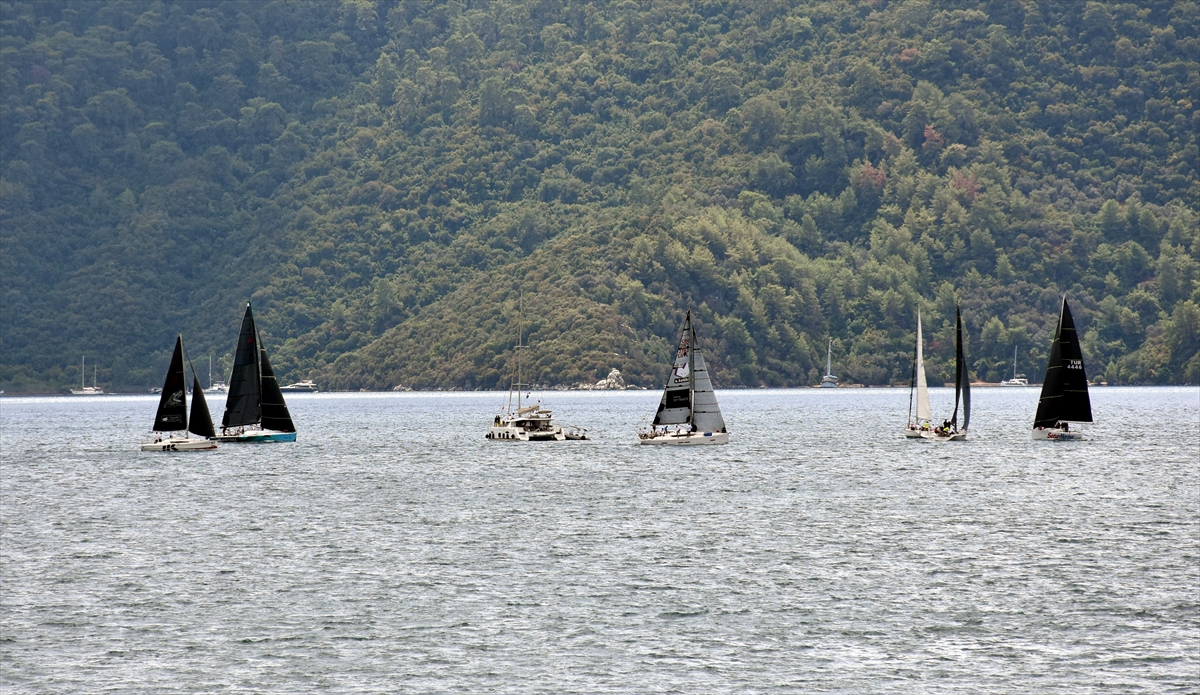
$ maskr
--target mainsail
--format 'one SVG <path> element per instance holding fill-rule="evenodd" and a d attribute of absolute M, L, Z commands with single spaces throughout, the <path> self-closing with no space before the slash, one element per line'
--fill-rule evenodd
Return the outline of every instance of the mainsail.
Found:
<path fill-rule="evenodd" d="M 265 350 L 260 340 L 259 349 L 261 372 L 261 424 L 263 428 L 283 432 L 295 432 L 295 427 Z"/>
<path fill-rule="evenodd" d="M 153 431 L 178 431 L 187 429 L 186 383 L 184 369 L 182 336 L 178 335 L 174 351 L 162 390 L 158 409 L 156 413 Z"/>
<path fill-rule="evenodd" d="M 225 410 L 222 422 L 222 428 L 236 427 L 258 423 L 262 419 L 261 398 L 261 382 L 258 357 L 257 333 L 251 307 L 249 302 L 243 319 L 236 349 Z"/>
<path fill-rule="evenodd" d="M 695 334 L 689 309 L 682 329 L 675 359 L 653 422 L 654 426 L 680 424 L 689 424 L 691 431 L 725 432 L 725 425 L 715 395 L 705 361 L 701 353 L 695 346 Z"/>
<path fill-rule="evenodd" d="M 923 358 L 923 338 L 920 312 L 918 309 L 918 317 L 915 359 L 915 383 L 916 419 L 918 423 L 927 423 L 931 418 L 930 400 Z"/>
<path fill-rule="evenodd" d="M 1060 422 L 1093 422 L 1086 375 L 1077 333 L 1069 307 L 1064 296 L 1061 307 L 1060 320 L 1052 346 L 1033 427 L 1054 427 Z"/>
<path fill-rule="evenodd" d="M 970 388 L 968 372 L 964 351 L 961 312 L 956 306 L 956 357 L 955 380 L 955 406 L 951 421 L 951 427 L 957 431 L 960 397 L 963 405 L 963 426 L 961 431 L 965 432 L 969 425 L 970 415 Z"/>

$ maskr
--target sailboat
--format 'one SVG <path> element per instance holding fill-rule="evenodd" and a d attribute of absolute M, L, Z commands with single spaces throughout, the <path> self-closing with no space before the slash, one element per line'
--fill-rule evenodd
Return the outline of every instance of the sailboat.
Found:
<path fill-rule="evenodd" d="M 81 358 L 81 386 L 80 390 L 70 389 L 71 395 L 83 395 L 87 396 L 94 395 L 104 395 L 104 391 L 97 386 L 97 369 L 94 364 L 93 383 L 91 387 L 85 385 L 85 377 L 86 355 Z"/>
<path fill-rule="evenodd" d="M 912 393 L 916 394 L 917 416 L 916 421 L 910 421 L 905 433 L 907 437 L 929 439 L 939 441 L 961 441 L 966 439 L 970 421 L 970 409 L 971 405 L 970 382 L 963 344 L 961 311 L 956 307 L 956 356 L 955 379 L 955 403 L 952 417 L 939 426 L 929 422 L 930 413 L 927 387 L 925 383 L 920 326 L 918 319 L 918 336 Z M 963 418 L 961 430 L 958 425 L 960 401 L 962 405 Z"/>
<path fill-rule="evenodd" d="M 221 430 L 216 439 L 222 442 L 289 442 L 296 440 L 296 430 L 257 330 L 249 302 L 241 325 Z"/>
<path fill-rule="evenodd" d="M 1001 386 L 1012 387 L 1024 387 L 1029 385 L 1028 380 L 1024 374 L 1017 374 L 1017 347 L 1014 345 L 1013 370 L 1013 378 L 1010 380 L 1002 380 L 1000 383 Z"/>
<path fill-rule="evenodd" d="M 921 438 L 925 433 L 932 433 L 930 400 L 923 359 L 923 341 L 921 317 L 918 309 L 915 353 L 912 376 L 910 382 L 910 398 L 908 422 L 905 431 L 905 436 L 909 438 Z M 914 401 L 916 407 L 915 420 L 913 416 L 913 411 Z"/>
<path fill-rule="evenodd" d="M 826 375 L 824 375 L 819 386 L 821 388 L 836 388 L 837 386 L 838 377 L 832 374 L 831 362 L 832 342 L 832 338 L 829 338 L 827 353 L 827 364 Z"/>
<path fill-rule="evenodd" d="M 212 355 L 209 355 L 209 387 L 205 390 L 209 393 L 217 394 L 228 393 L 228 385 L 223 380 L 215 381 L 213 380 L 212 371 Z"/>
<path fill-rule="evenodd" d="M 696 336 L 689 309 L 682 328 L 672 371 L 667 380 L 661 401 L 650 428 L 638 432 L 639 444 L 693 445 L 704 444 L 724 444 L 730 440 L 702 354 L 696 344 Z"/>
<path fill-rule="evenodd" d="M 501 413 L 495 415 L 493 422 L 485 434 L 485 439 L 507 441 L 546 441 L 585 440 L 589 439 L 585 429 L 574 426 L 559 426 L 553 423 L 552 411 L 543 407 L 540 401 L 524 407 L 522 394 L 529 385 L 522 382 L 522 351 L 530 346 L 523 345 L 523 297 L 517 323 L 517 342 L 514 347 L 515 357 L 515 367 L 511 378 L 507 404 Z"/>
<path fill-rule="evenodd" d="M 184 366 L 184 350 L 182 336 L 179 334 L 164 383 L 152 431 L 169 435 L 156 437 L 155 441 L 141 444 L 141 451 L 188 451 L 217 449 L 217 443 L 211 440 L 215 435 L 211 418 L 198 377 L 193 366 L 192 406 L 190 424 L 187 409 L 186 374 Z M 189 437 L 188 432 L 200 435 L 199 439 Z M 182 436 L 175 434 L 182 431 Z"/>
<path fill-rule="evenodd" d="M 1069 423 L 1093 423 L 1087 380 L 1078 336 L 1068 304 L 1064 295 L 1061 307 L 1059 324 L 1052 344 L 1032 432 L 1033 439 L 1060 441 L 1083 440 L 1083 432 L 1070 430 Z"/>

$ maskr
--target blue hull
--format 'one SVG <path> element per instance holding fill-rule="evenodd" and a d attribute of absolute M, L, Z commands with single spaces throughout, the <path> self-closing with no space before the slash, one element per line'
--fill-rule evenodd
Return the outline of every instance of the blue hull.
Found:
<path fill-rule="evenodd" d="M 271 433 L 254 432 L 236 435 L 217 436 L 215 439 L 220 442 L 239 443 L 293 442 L 296 440 L 296 433 Z"/>

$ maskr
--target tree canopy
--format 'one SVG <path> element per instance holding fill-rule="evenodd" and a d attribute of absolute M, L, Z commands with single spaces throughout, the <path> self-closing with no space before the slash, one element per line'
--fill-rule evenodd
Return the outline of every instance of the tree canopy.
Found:
<path fill-rule="evenodd" d="M 160 380 L 175 332 L 183 332 L 195 361 L 212 354 L 227 370 L 243 302 L 251 300 L 280 378 L 316 377 L 333 388 L 492 388 L 507 384 L 521 298 L 535 382 L 549 386 L 594 380 L 619 367 L 630 383 L 659 385 L 684 311 L 692 308 L 718 387 L 815 384 L 832 336 L 835 372 L 860 384 L 908 382 L 917 309 L 925 323 L 931 382 L 951 375 L 955 303 L 963 306 L 973 376 L 995 382 L 1010 372 L 1015 347 L 1020 371 L 1040 379 L 1063 294 L 1072 300 L 1090 374 L 1113 383 L 1200 383 L 1200 64 L 1200 5 L 1163 0 L 1134 3 L 1031 0 L 692 0 L 430 2 L 421 0 L 0 2 L 0 389 L 58 391 L 77 381 L 79 354 L 99 365 L 101 385 L 141 389 Z"/>

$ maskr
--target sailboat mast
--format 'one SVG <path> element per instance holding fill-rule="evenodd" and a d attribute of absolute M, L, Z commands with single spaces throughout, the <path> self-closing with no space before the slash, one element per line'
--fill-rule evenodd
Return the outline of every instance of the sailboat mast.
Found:
<path fill-rule="evenodd" d="M 831 358 L 832 342 L 832 338 L 830 337 L 828 342 L 827 351 L 827 367 L 826 374 L 828 375 L 832 374 L 831 367 Z"/>
<path fill-rule="evenodd" d="M 1014 382 L 1017 374 L 1017 346 L 1014 345 L 1014 354 L 1013 377 Z"/>
<path fill-rule="evenodd" d="M 696 335 L 689 311 L 688 321 L 689 331 L 689 362 L 688 366 L 689 380 L 689 399 L 690 403 L 689 412 L 689 431 L 694 431 L 695 427 L 694 423 L 695 417 L 695 371 Z"/>
<path fill-rule="evenodd" d="M 84 355 L 81 359 L 81 391 L 85 389 L 86 387 L 85 366 L 86 368 L 86 356 Z"/>

